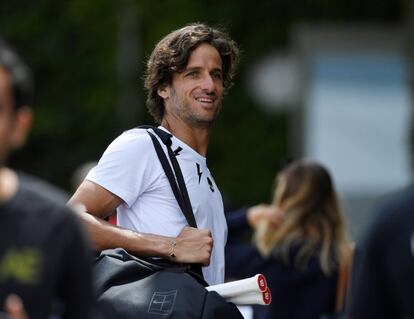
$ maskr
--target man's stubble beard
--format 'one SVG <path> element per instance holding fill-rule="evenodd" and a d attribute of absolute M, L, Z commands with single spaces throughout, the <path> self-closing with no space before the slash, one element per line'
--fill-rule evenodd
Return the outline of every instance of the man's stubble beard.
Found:
<path fill-rule="evenodd" d="M 198 128 L 211 128 L 216 119 L 219 114 L 221 109 L 221 104 L 222 102 L 221 99 L 216 111 L 210 119 L 205 119 L 197 115 L 197 112 L 194 112 L 190 105 L 187 105 L 184 99 L 182 100 L 179 98 L 174 89 L 171 89 L 171 96 L 172 108 L 175 112 L 178 117 L 186 123 L 193 127 Z"/>

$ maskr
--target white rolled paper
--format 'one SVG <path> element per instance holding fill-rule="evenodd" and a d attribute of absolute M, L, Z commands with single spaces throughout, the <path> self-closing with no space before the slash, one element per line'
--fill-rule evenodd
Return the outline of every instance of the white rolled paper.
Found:
<path fill-rule="evenodd" d="M 249 293 L 258 292 L 262 293 L 266 291 L 267 285 L 265 277 L 261 274 L 258 274 L 252 277 L 240 280 L 225 283 L 206 287 L 207 291 L 215 291 L 225 298 L 233 297 L 239 295 Z"/>

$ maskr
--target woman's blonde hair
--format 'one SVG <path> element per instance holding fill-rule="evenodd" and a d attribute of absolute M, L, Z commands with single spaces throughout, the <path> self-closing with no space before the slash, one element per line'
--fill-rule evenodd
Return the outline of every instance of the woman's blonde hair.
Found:
<path fill-rule="evenodd" d="M 295 251 L 293 263 L 300 268 L 305 268 L 311 256 L 317 256 L 324 273 L 328 275 L 338 269 L 339 264 L 348 257 L 348 247 L 344 224 L 333 182 L 327 169 L 317 162 L 309 160 L 300 160 L 292 163 L 282 170 L 276 177 L 273 204 L 285 212 L 285 219 L 276 230 L 267 222 L 262 223 L 258 228 L 255 235 L 255 241 L 262 254 L 267 255 L 271 254 L 282 257 L 287 262 Z"/>

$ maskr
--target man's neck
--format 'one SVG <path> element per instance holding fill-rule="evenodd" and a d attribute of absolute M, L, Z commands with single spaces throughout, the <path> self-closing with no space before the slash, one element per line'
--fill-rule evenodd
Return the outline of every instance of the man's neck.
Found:
<path fill-rule="evenodd" d="M 210 128 L 205 127 L 195 127 L 189 125 L 183 121 L 178 120 L 174 119 L 164 118 L 162 121 L 161 125 L 173 134 L 174 136 L 182 141 L 192 148 L 201 155 L 206 157 L 209 142 L 210 134 Z"/>
<path fill-rule="evenodd" d="M 4 168 L 0 168 L 0 203 L 6 201 L 10 199 L 14 196 L 17 191 L 18 187 L 18 178 L 16 173 L 10 169 L 3 167 Z"/>

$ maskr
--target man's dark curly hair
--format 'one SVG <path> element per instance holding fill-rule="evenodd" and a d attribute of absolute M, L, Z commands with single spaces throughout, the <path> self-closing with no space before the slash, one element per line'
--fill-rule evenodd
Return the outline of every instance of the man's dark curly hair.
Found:
<path fill-rule="evenodd" d="M 147 91 L 147 108 L 157 123 L 161 123 L 164 113 L 164 104 L 163 100 L 157 93 L 159 87 L 166 84 L 171 84 L 173 74 L 184 70 L 188 62 L 190 55 L 200 44 L 207 43 L 215 47 L 221 56 L 223 77 L 223 86 L 226 93 L 231 86 L 238 60 L 239 51 L 235 42 L 224 32 L 200 23 L 195 23 L 174 31 L 163 38 L 156 46 L 148 60 L 145 78 L 145 88 Z"/>
<path fill-rule="evenodd" d="M 32 106 L 33 98 L 33 86 L 32 77 L 30 71 L 28 67 L 22 60 L 18 55 L 11 45 L 4 40 L 0 38 L 0 68 L 4 68 L 9 74 L 10 78 L 10 83 L 12 88 L 12 92 L 14 99 L 14 105 L 15 111 L 23 106 Z"/>

